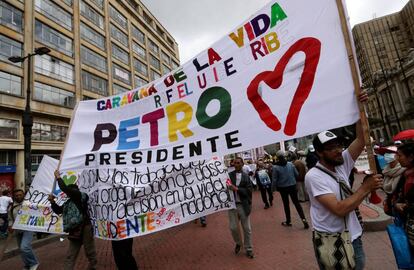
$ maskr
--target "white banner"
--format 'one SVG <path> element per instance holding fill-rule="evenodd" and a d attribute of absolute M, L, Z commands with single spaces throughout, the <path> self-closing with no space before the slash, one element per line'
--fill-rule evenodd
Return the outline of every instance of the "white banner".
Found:
<path fill-rule="evenodd" d="M 50 233 L 61 234 L 63 233 L 63 225 L 61 217 L 53 213 L 51 206 L 48 200 L 48 197 L 52 192 L 54 180 L 54 172 L 57 168 L 58 164 L 58 160 L 52 158 L 46 155 L 44 155 L 29 190 L 26 194 L 21 210 L 17 214 L 15 221 L 13 225 L 13 229 Z M 60 205 L 67 199 L 65 195 L 57 189 L 54 193 L 57 197 L 57 201 Z"/>
<path fill-rule="evenodd" d="M 165 166 L 150 170 L 149 168 L 141 169 L 136 168 L 120 169 L 85 170 L 77 172 L 69 172 L 62 176 L 65 183 L 70 184 L 76 183 L 82 191 L 89 195 L 88 209 L 96 237 L 104 239 L 121 239 L 139 236 L 155 232 L 185 223 L 203 216 L 236 207 L 233 194 L 227 190 L 226 182 L 228 178 L 226 167 L 220 159 L 216 158 L 208 162 L 201 161 L 183 164 Z M 59 234 L 63 233 L 63 225 L 61 216 L 54 214 L 47 199 L 53 188 L 54 176 L 58 161 L 48 156 L 44 156 L 29 191 L 26 195 L 22 208 L 17 215 L 13 228 L 16 229 Z M 54 193 L 57 198 L 57 204 L 62 205 L 67 199 L 66 195 L 56 186 Z"/>
<path fill-rule="evenodd" d="M 239 27 L 175 71 L 141 89 L 98 100 L 81 101 L 74 112 L 68 139 L 60 167 L 62 171 L 101 168 L 118 168 L 146 166 L 152 167 L 167 164 L 207 159 L 214 155 L 221 156 L 315 133 L 320 131 L 354 123 L 359 118 L 350 68 L 336 3 L 331 0 L 304 1 L 300 0 L 281 0 L 271 2 Z"/>
<path fill-rule="evenodd" d="M 187 164 L 169 165 L 150 170 L 149 168 L 141 169 L 136 168 L 118 169 L 84 170 L 78 177 L 77 183 L 81 190 L 89 194 L 89 212 L 96 237 L 104 239 L 121 239 L 145 235 L 185 223 L 203 216 L 235 207 L 235 203 L 233 193 L 228 191 L 226 184 L 228 177 L 226 168 L 221 160 L 215 159 L 208 162 L 204 161 L 192 162 Z"/>

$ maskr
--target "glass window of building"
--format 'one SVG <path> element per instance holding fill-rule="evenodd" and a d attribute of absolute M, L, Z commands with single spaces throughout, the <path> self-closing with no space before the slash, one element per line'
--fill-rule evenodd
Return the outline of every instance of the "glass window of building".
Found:
<path fill-rule="evenodd" d="M 48 0 L 35 0 L 35 9 L 39 12 L 63 27 L 69 30 L 72 30 L 72 15 L 63 9 L 53 2 Z"/>
<path fill-rule="evenodd" d="M 67 134 L 68 128 L 64 126 L 54 125 L 47 124 L 43 123 L 34 122 L 33 124 L 32 139 L 36 141 L 47 141 L 64 142 Z"/>
<path fill-rule="evenodd" d="M 16 151 L 12 150 L 7 151 L 1 150 L 0 151 L 0 165 L 6 165 L 4 166 L 12 165 L 16 165 Z M 2 126 L 0 122 L 0 131 Z M 0 134 L 0 138 L 2 137 Z M 1 123 L 1 118 L 0 121 Z M 1 130 L 0 132 L 1 134 Z"/>
<path fill-rule="evenodd" d="M 132 33 L 133 37 L 137 39 L 141 44 L 145 44 L 145 34 L 143 32 L 133 25 L 132 26 Z"/>
<path fill-rule="evenodd" d="M 89 91 L 105 96 L 109 95 L 108 94 L 108 85 L 107 80 L 104 79 L 100 77 L 90 73 L 82 70 L 82 88 Z"/>
<path fill-rule="evenodd" d="M 0 70 L 0 93 L 4 93 L 12 95 L 21 96 L 22 94 L 22 78 L 8 73 L 2 72 Z"/>
<path fill-rule="evenodd" d="M 163 51 L 161 51 L 161 55 L 162 59 L 165 64 L 170 65 L 170 57 Z"/>
<path fill-rule="evenodd" d="M 167 41 L 169 45 L 173 48 L 174 48 L 174 44 L 173 40 L 168 37 L 167 36 Z"/>
<path fill-rule="evenodd" d="M 95 45 L 101 49 L 105 50 L 106 46 L 105 37 L 90 27 L 85 24 L 81 22 L 80 27 L 81 38 L 89 42 L 90 43 Z"/>
<path fill-rule="evenodd" d="M 118 41 L 125 46 L 128 47 L 128 36 L 112 24 L 110 24 L 111 37 L 112 37 Z"/>
<path fill-rule="evenodd" d="M 63 0 L 64 3 L 70 7 L 72 7 L 73 1 L 71 0 Z"/>
<path fill-rule="evenodd" d="M 156 43 L 152 41 L 153 40 L 148 39 L 148 44 L 150 51 L 156 54 L 160 53 L 159 52 L 159 49 L 158 45 L 154 44 Z"/>
<path fill-rule="evenodd" d="M 162 65 L 163 69 L 162 67 L 162 73 L 163 75 L 168 73 L 171 72 L 171 69 L 167 66 L 164 64 Z"/>
<path fill-rule="evenodd" d="M 4 1 L 0 1 L 0 24 L 6 26 L 15 30 L 19 32 L 22 32 L 23 28 L 23 12 L 11 5 Z"/>
<path fill-rule="evenodd" d="M 90 21 L 97 26 L 102 29 L 104 29 L 104 19 L 102 15 L 101 15 L 90 6 L 85 3 L 84 1 L 80 1 L 80 9 L 81 15 L 82 15 Z"/>
<path fill-rule="evenodd" d="M 177 69 L 179 66 L 179 64 L 174 61 L 171 61 L 171 65 L 173 70 Z"/>
<path fill-rule="evenodd" d="M 150 55 L 150 62 L 151 66 L 157 69 L 158 70 L 160 70 L 160 62 L 157 58 L 152 55 Z"/>
<path fill-rule="evenodd" d="M 126 83 L 129 84 L 131 83 L 130 72 L 119 66 L 115 64 L 113 64 L 113 77 L 116 79 Z"/>
<path fill-rule="evenodd" d="M 129 54 L 124 50 L 118 46 L 116 44 L 112 43 L 112 53 L 113 57 L 128 65 L 129 65 Z"/>
<path fill-rule="evenodd" d="M 134 65 L 135 71 L 136 71 L 143 75 L 147 77 L 148 75 L 147 65 L 141 61 L 137 59 L 134 58 Z"/>
<path fill-rule="evenodd" d="M 20 125 L 18 120 L 5 119 L 1 118 L 0 119 L 0 138 L 3 139 L 10 139 L 17 140 L 19 135 L 19 127 Z"/>
<path fill-rule="evenodd" d="M 63 81 L 67 83 L 74 84 L 74 66 L 58 59 L 50 56 L 51 55 L 40 55 L 42 56 L 37 55 L 35 58 L 35 72 L 57 79 Z"/>
<path fill-rule="evenodd" d="M 73 43 L 71 39 L 65 36 L 59 32 L 44 24 L 36 20 L 35 25 L 35 32 L 36 40 L 41 42 L 71 57 L 73 56 Z"/>
<path fill-rule="evenodd" d="M 0 35 L 0 60 L 7 62 L 9 64 L 11 64 L 12 62 L 7 59 L 11 56 L 22 56 L 22 45 L 21 43 L 2 35 Z M 21 66 L 21 63 L 13 63 L 14 64 L 20 66 Z"/>
<path fill-rule="evenodd" d="M 97 69 L 103 72 L 107 72 L 107 62 L 106 58 L 91 50 L 83 46 L 81 46 L 81 61 L 82 63 Z"/>
<path fill-rule="evenodd" d="M 149 15 L 145 12 L 143 12 L 143 17 L 145 21 L 148 25 L 152 27 L 152 23 L 153 21 L 150 15 Z"/>
<path fill-rule="evenodd" d="M 160 35 L 162 38 L 164 35 L 164 31 L 161 29 L 162 28 L 157 25 L 156 28 L 156 30 L 159 36 Z"/>
<path fill-rule="evenodd" d="M 35 84 L 33 96 L 34 100 L 45 102 L 66 107 L 71 108 L 73 108 L 75 104 L 75 94 L 72 92 L 68 91 L 52 86 L 44 84 L 39 82 L 35 82 Z"/>
<path fill-rule="evenodd" d="M 114 93 L 112 94 L 116 95 L 122 93 L 124 93 L 130 91 L 130 89 L 128 89 L 117 84 L 113 84 L 113 91 Z"/>
<path fill-rule="evenodd" d="M 132 48 L 135 53 L 139 55 L 138 56 L 144 59 L 146 59 L 146 52 L 145 48 L 140 45 L 137 43 L 133 41 Z"/>
<path fill-rule="evenodd" d="M 127 20 L 125 16 L 124 16 L 117 10 L 112 6 L 110 4 L 109 9 L 110 17 L 120 25 L 126 30 L 127 28 Z"/>
<path fill-rule="evenodd" d="M 104 4 L 104 0 L 91 0 L 91 2 L 92 2 L 102 10 L 103 10 Z"/>
<path fill-rule="evenodd" d="M 145 85 L 149 82 L 147 80 L 143 79 L 140 77 L 136 75 L 134 76 L 135 86 L 136 87 L 140 87 Z"/>
<path fill-rule="evenodd" d="M 160 78 L 161 76 L 159 73 L 151 69 L 150 70 L 150 81 L 153 81 Z"/>

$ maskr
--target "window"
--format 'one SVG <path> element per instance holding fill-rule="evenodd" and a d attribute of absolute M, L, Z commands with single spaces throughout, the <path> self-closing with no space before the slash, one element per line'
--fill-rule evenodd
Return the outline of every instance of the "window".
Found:
<path fill-rule="evenodd" d="M 132 33 L 133 37 L 137 39 L 140 43 L 145 44 L 145 34 L 140 30 L 136 27 L 134 26 L 132 26 Z"/>
<path fill-rule="evenodd" d="M 112 43 L 112 53 L 113 57 L 128 65 L 129 65 L 129 54 L 118 46 L 116 44 Z"/>
<path fill-rule="evenodd" d="M 70 108 L 73 108 L 75 104 L 75 93 L 71 92 L 52 86 L 37 82 L 35 82 L 34 93 L 34 97 L 33 95 L 34 100 L 50 103 Z"/>
<path fill-rule="evenodd" d="M 6 119 L 0 118 L 0 138 L 3 139 L 12 139 L 17 140 L 19 135 L 19 121 L 17 120 Z"/>
<path fill-rule="evenodd" d="M 22 32 L 23 28 L 23 12 L 13 6 L 9 4 L 4 1 L 0 1 L 0 24 L 4 25 L 13 29 L 19 32 Z"/>
<path fill-rule="evenodd" d="M 157 33 L 162 37 L 164 36 L 164 32 L 157 24 L 156 29 Z"/>
<path fill-rule="evenodd" d="M 127 29 L 127 21 L 126 17 L 123 16 L 120 12 L 110 5 L 109 8 L 110 17 L 115 21 L 121 25 L 124 29 Z"/>
<path fill-rule="evenodd" d="M 150 70 L 150 81 L 153 81 L 160 78 L 161 76 L 159 73 L 151 69 Z"/>
<path fill-rule="evenodd" d="M 177 69 L 179 65 L 179 64 L 174 61 L 171 61 L 171 65 L 173 70 Z"/>
<path fill-rule="evenodd" d="M 89 91 L 105 96 L 109 95 L 108 94 L 108 84 L 106 80 L 102 78 L 87 72 L 86 71 L 82 71 L 82 88 Z"/>
<path fill-rule="evenodd" d="M 72 40 L 57 31 L 42 23 L 36 20 L 35 25 L 35 32 L 36 40 L 41 42 L 71 57 L 73 56 L 73 49 Z"/>
<path fill-rule="evenodd" d="M 107 72 L 107 62 L 106 58 L 102 56 L 83 46 L 81 46 L 81 61 L 82 63 L 90 66 L 99 70 L 103 72 Z"/>
<path fill-rule="evenodd" d="M 158 70 L 160 70 L 160 62 L 157 58 L 152 55 L 150 55 L 150 62 L 151 66 L 157 69 Z"/>
<path fill-rule="evenodd" d="M 92 2 L 102 10 L 104 6 L 104 0 L 91 0 L 91 2 Z"/>
<path fill-rule="evenodd" d="M 137 54 L 142 58 L 145 59 L 146 57 L 146 52 L 145 48 L 138 44 L 139 43 L 133 42 L 132 47 L 133 51 Z"/>
<path fill-rule="evenodd" d="M 129 71 L 126 70 L 115 64 L 113 64 L 113 77 L 118 80 L 119 80 L 128 84 L 131 82 L 130 75 Z"/>
<path fill-rule="evenodd" d="M 32 139 L 36 141 L 47 141 L 64 142 L 67 134 L 68 128 L 65 126 L 53 125 L 35 122 L 33 124 L 33 130 Z"/>
<path fill-rule="evenodd" d="M 0 165 L 8 166 L 11 165 L 16 165 L 16 151 L 8 151 L 0 150 Z M 0 131 L 2 126 L 1 122 L 1 118 L 0 121 Z M 1 130 L 0 133 L 1 134 Z M 1 135 L 0 136 L 1 139 Z"/>
<path fill-rule="evenodd" d="M 150 26 L 152 26 L 152 19 L 147 13 L 143 12 L 143 17 L 146 23 Z"/>
<path fill-rule="evenodd" d="M 63 0 L 64 3 L 71 7 L 72 7 L 72 0 Z"/>
<path fill-rule="evenodd" d="M 111 37 L 112 37 L 117 40 L 122 44 L 128 47 L 128 36 L 112 24 L 110 25 Z"/>
<path fill-rule="evenodd" d="M 0 93 L 4 93 L 14 95 L 21 96 L 22 94 L 22 78 L 8 73 L 2 72 L 0 70 Z"/>
<path fill-rule="evenodd" d="M 168 37 L 167 36 L 167 41 L 172 48 L 174 48 L 174 44 L 173 40 Z"/>
<path fill-rule="evenodd" d="M 149 39 L 148 42 L 149 47 L 150 51 L 155 53 L 156 54 L 160 53 L 159 52 L 159 48 L 153 41 Z"/>
<path fill-rule="evenodd" d="M 104 29 L 104 18 L 96 11 L 91 7 L 84 2 L 85 1 L 80 1 L 80 13 L 86 18 L 94 24 L 99 27 L 99 28 Z"/>
<path fill-rule="evenodd" d="M 105 37 L 94 30 L 92 28 L 81 22 L 80 27 L 81 38 L 95 45 L 101 49 L 105 50 L 106 46 Z"/>
<path fill-rule="evenodd" d="M 2 35 L 0 35 L 0 60 L 2 60 L 8 63 L 8 64 L 12 63 L 7 59 L 11 56 L 22 56 L 22 44 L 14 40 Z M 21 66 L 21 63 L 14 63 L 16 65 Z"/>
<path fill-rule="evenodd" d="M 135 75 L 134 78 L 135 83 L 135 87 L 140 87 L 146 85 L 148 82 L 144 79 L 143 79 L 140 77 Z"/>
<path fill-rule="evenodd" d="M 69 83 L 74 85 L 74 69 L 73 65 L 67 63 L 60 60 L 49 55 L 41 55 L 40 57 L 38 54 L 35 58 L 35 72 Z"/>
<path fill-rule="evenodd" d="M 116 95 L 122 93 L 127 92 L 130 90 L 128 89 L 116 84 L 113 84 L 113 91 L 114 93 L 112 94 Z"/>
<path fill-rule="evenodd" d="M 143 75 L 147 77 L 148 75 L 147 65 L 141 61 L 137 59 L 134 59 L 134 65 L 135 71 L 136 71 Z"/>
<path fill-rule="evenodd" d="M 161 66 L 163 66 L 162 73 L 164 74 L 166 74 L 172 71 L 171 70 L 169 67 L 164 64 Z"/>
<path fill-rule="evenodd" d="M 68 30 L 72 30 L 72 15 L 67 12 L 56 4 L 48 0 L 35 0 L 35 9 L 39 12 Z"/>
<path fill-rule="evenodd" d="M 161 51 L 161 55 L 162 59 L 165 64 L 170 65 L 170 57 L 163 51 Z"/>

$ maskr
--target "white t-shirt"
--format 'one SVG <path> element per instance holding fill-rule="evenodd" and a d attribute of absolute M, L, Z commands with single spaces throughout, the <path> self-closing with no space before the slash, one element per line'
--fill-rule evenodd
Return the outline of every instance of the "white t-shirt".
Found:
<path fill-rule="evenodd" d="M 317 168 L 313 168 L 305 175 L 305 186 L 310 198 L 311 207 L 310 210 L 313 229 L 317 231 L 328 232 L 341 232 L 345 230 L 344 218 L 337 216 L 324 207 L 316 198 L 316 197 L 327 194 L 335 194 L 338 201 L 341 200 L 339 183 L 326 173 Z M 344 164 L 335 167 L 336 173 L 337 176 L 343 179 L 349 184 L 349 176 L 354 166 L 354 161 L 347 150 L 342 153 L 344 160 Z M 354 210 L 346 216 L 348 230 L 350 231 L 352 241 L 362 235 L 362 229 Z M 319 162 L 318 165 L 324 167 Z"/>
<path fill-rule="evenodd" d="M 6 196 L 1 196 L 0 199 L 0 214 L 5 214 L 7 213 L 8 207 L 13 201 L 10 197 Z"/>

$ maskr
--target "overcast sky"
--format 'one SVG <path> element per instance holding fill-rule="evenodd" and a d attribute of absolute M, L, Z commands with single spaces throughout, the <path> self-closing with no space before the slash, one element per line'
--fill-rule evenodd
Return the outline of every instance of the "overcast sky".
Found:
<path fill-rule="evenodd" d="M 181 64 L 186 63 L 189 59 L 205 49 L 235 28 L 271 0 L 168 0 L 141 0 L 173 36 L 179 45 L 180 57 Z M 351 25 L 353 25 L 378 17 L 399 11 L 409 0 L 346 0 L 348 11 L 350 17 Z"/>

